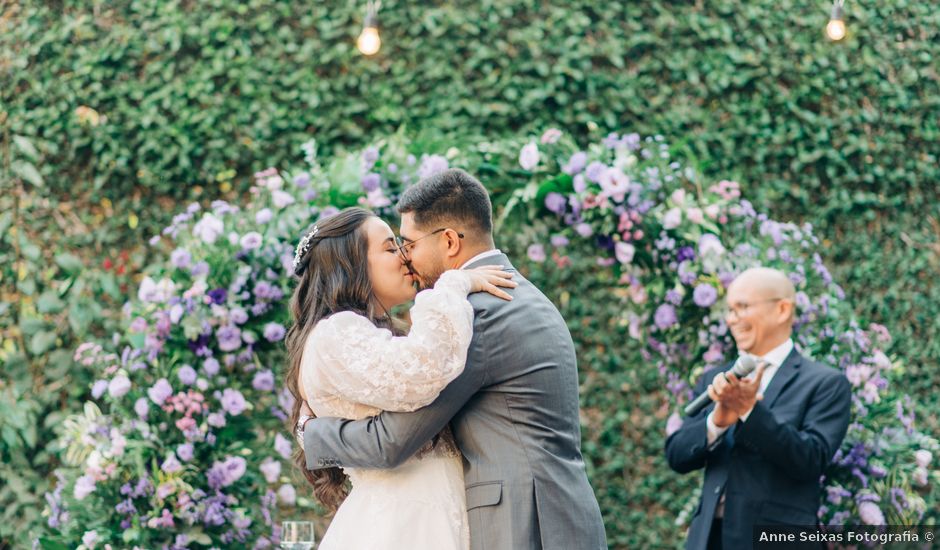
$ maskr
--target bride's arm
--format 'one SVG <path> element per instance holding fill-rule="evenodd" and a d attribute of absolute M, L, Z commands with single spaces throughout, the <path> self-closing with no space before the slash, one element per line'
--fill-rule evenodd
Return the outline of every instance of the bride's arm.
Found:
<path fill-rule="evenodd" d="M 346 400 L 390 411 L 413 411 L 434 401 L 444 387 L 463 371 L 468 347 L 472 336 L 473 309 L 466 297 L 471 290 L 470 274 L 454 270 L 443 273 L 433 288 L 418 293 L 411 311 L 412 326 L 408 335 L 396 337 L 389 330 L 379 328 L 366 318 L 351 312 L 341 312 L 319 322 L 311 334 L 311 359 L 305 368 L 316 368 L 320 377 L 326 379 L 340 397 Z"/>

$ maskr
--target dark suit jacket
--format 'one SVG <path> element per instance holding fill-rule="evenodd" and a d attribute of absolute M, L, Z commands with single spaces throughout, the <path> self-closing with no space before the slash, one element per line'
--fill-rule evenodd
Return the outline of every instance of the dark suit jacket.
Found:
<path fill-rule="evenodd" d="M 373 418 L 356 421 L 320 417 L 307 423 L 304 435 L 307 467 L 311 469 L 333 466 L 368 468 L 391 468 L 402 463 L 450 422 L 463 456 L 471 548 L 475 550 L 524 550 L 528 549 L 591 550 L 607 549 L 601 514 L 585 471 L 581 453 L 577 366 L 574 346 L 566 323 L 552 303 L 530 282 L 516 272 L 513 278 L 520 286 L 510 290 L 514 300 L 506 301 L 482 292 L 469 295 L 476 316 L 465 369 L 431 405 L 410 413 L 384 412 Z M 472 266 L 500 264 L 515 272 L 505 255 L 477 260 Z"/>
<path fill-rule="evenodd" d="M 752 549 L 753 526 L 771 524 L 816 525 L 821 490 L 819 481 L 841 443 L 849 425 L 851 397 L 849 382 L 842 373 L 809 360 L 793 350 L 775 374 L 764 394 L 745 422 L 739 422 L 709 449 L 706 434 L 706 417 L 715 407 L 710 405 L 697 415 L 685 418 L 680 429 L 666 439 L 666 453 L 669 466 L 680 474 L 703 468 L 705 472 L 702 496 L 691 522 L 686 548 L 690 550 L 705 550 L 717 503 L 722 492 L 726 495 L 722 534 L 723 549 Z M 696 395 L 705 390 L 716 375 L 732 368 L 732 363 L 704 374 L 695 389 Z"/>

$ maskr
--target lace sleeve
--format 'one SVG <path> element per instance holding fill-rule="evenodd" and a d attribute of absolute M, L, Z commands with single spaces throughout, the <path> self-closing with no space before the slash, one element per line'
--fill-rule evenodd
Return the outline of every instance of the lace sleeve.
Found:
<path fill-rule="evenodd" d="M 459 271 L 446 271 L 432 288 L 419 293 L 411 310 L 412 327 L 408 335 L 396 337 L 389 330 L 377 327 L 367 318 L 351 312 L 341 312 L 319 322 L 311 334 L 315 366 L 323 380 L 328 381 L 341 399 L 390 411 L 412 411 L 430 404 L 448 384 L 463 371 L 472 334 L 473 310 L 467 298 L 470 288 L 469 275 Z"/>

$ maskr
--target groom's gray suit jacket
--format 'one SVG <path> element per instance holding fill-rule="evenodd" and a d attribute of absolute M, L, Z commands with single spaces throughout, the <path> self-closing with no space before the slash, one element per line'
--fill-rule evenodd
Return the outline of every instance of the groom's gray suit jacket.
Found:
<path fill-rule="evenodd" d="M 601 513 L 586 474 L 580 448 L 578 378 L 574 346 L 566 325 L 556 308 L 537 288 L 516 272 L 517 288 L 509 290 L 514 299 L 508 302 L 486 293 L 474 293 L 469 298 L 475 312 L 474 331 L 464 372 L 430 405 L 412 413 L 387 412 L 358 422 L 326 417 L 306 423 L 304 444 L 308 469 L 329 467 L 392 468 L 404 462 L 450 422 L 457 442 L 463 454 L 471 546 L 474 550 L 593 549 L 607 548 Z M 515 272 L 505 255 L 482 258 L 467 267 L 500 264 Z M 421 529 L 418 525 L 403 528 Z"/>

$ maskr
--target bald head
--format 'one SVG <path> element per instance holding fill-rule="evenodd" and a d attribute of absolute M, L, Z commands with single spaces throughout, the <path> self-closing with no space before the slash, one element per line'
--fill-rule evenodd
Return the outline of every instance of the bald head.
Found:
<path fill-rule="evenodd" d="M 789 299 L 792 303 L 795 299 L 795 288 L 791 280 L 780 270 L 764 267 L 755 267 L 742 272 L 730 285 L 729 290 L 736 285 L 745 285 L 750 289 L 754 291 L 764 299 L 776 298 Z"/>
<path fill-rule="evenodd" d="M 729 328 L 740 350 L 759 355 L 763 355 L 791 337 L 794 319 L 795 289 L 793 284 L 784 272 L 762 266 L 744 271 L 729 285 L 726 298 L 729 312 L 726 318 Z"/>

